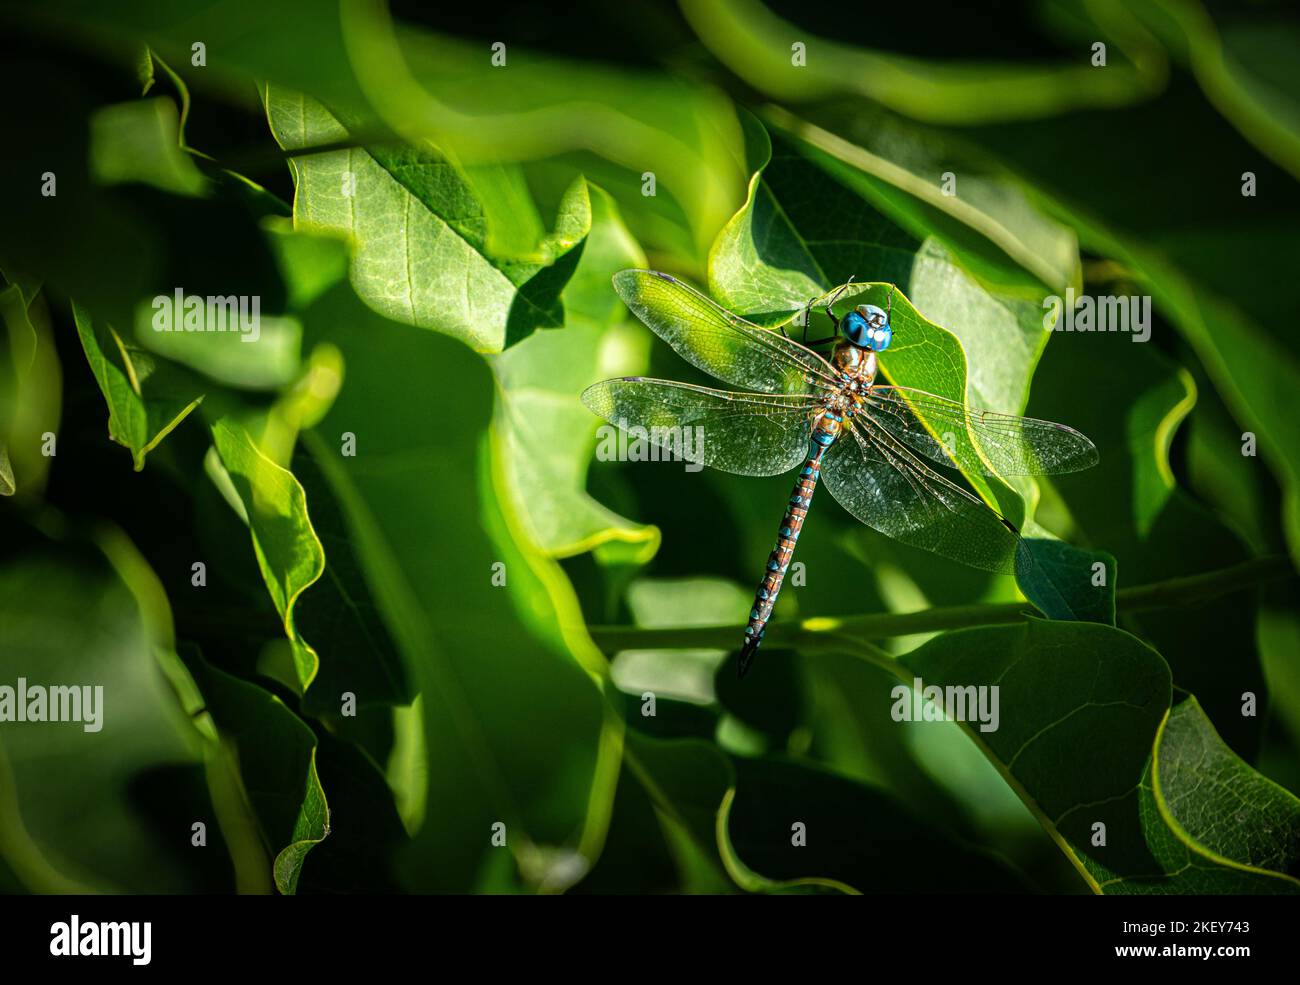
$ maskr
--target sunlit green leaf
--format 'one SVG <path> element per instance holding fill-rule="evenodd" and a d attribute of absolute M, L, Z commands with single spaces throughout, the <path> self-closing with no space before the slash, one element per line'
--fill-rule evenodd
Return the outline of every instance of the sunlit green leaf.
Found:
<path fill-rule="evenodd" d="M 297 157 L 293 160 L 296 188 L 294 211 L 296 225 L 310 231 L 339 231 L 351 236 L 353 248 L 352 280 L 360 296 L 384 316 L 454 335 L 482 351 L 496 352 L 527 337 L 536 329 L 563 325 L 561 292 L 572 275 L 592 220 L 585 182 L 579 182 L 561 206 L 554 233 L 535 245 L 531 258 L 505 258 L 488 255 L 487 212 L 475 194 L 502 188 L 482 183 L 475 188 L 452 161 L 430 149 L 423 151 L 355 147 Z M 266 93 L 268 118 L 280 144 L 289 150 L 351 142 L 347 128 L 311 97 L 269 86 Z M 390 219 L 398 213 L 404 220 L 395 228 Z"/>
<path fill-rule="evenodd" d="M 108 406 L 110 437 L 130 450 L 137 471 L 144 467 L 146 455 L 197 407 L 203 398 L 202 386 L 187 374 L 147 352 L 125 342 L 111 326 L 93 320 L 88 311 L 74 303 L 73 313 L 83 349 Z"/>
<path fill-rule="evenodd" d="M 37 494 L 44 485 L 50 464 L 51 440 L 57 436 L 60 420 L 61 372 L 43 298 L 38 295 L 35 285 L 12 281 L 0 291 L 0 496 Z"/>
<path fill-rule="evenodd" d="M 151 185 L 165 191 L 183 195 L 201 195 L 207 190 L 207 183 L 189 156 L 180 149 L 178 114 L 174 103 L 168 98 L 160 97 L 104 107 L 93 116 L 90 123 L 90 163 L 92 178 L 103 185 L 137 182 Z"/>
<path fill-rule="evenodd" d="M 239 423 L 226 417 L 212 422 L 213 445 L 241 501 L 261 572 L 293 645 L 295 665 L 301 689 L 307 690 L 319 669 L 319 656 L 295 626 L 295 606 L 300 595 L 322 576 L 326 565 L 325 553 L 308 517 L 306 499 L 302 486 L 293 475 L 264 455 Z"/>
<path fill-rule="evenodd" d="M 563 557 L 605 545 L 618 545 L 626 554 L 644 561 L 658 546 L 659 531 L 623 518 L 588 496 L 583 488 L 595 420 L 578 398 L 584 389 L 603 377 L 641 372 L 645 367 L 645 347 L 634 335 L 617 327 L 622 313 L 609 281 L 615 271 L 645 262 L 639 248 L 630 237 L 608 195 L 590 184 L 586 189 L 592 206 L 592 227 L 576 269 L 562 295 L 566 316 L 563 331 L 537 332 L 493 359 L 492 364 L 502 389 L 497 425 L 505 440 L 508 479 L 535 543 L 547 553 Z"/>

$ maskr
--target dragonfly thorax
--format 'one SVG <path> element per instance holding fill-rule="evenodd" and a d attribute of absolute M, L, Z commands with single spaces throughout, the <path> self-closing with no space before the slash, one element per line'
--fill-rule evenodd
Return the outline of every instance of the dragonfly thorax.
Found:
<path fill-rule="evenodd" d="M 843 339 L 836 344 L 832 353 L 832 363 L 839 371 L 861 387 L 868 387 L 873 383 L 877 368 L 877 357 L 874 351 L 856 345 Z"/>

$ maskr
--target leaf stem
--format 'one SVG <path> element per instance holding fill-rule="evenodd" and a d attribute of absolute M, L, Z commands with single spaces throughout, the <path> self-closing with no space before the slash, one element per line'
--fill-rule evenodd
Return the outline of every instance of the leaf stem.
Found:
<path fill-rule="evenodd" d="M 1290 560 L 1286 555 L 1272 555 L 1248 560 L 1229 567 L 1199 574 L 1180 577 L 1117 591 L 1117 608 L 1125 612 L 1137 612 L 1198 603 L 1235 591 L 1296 575 Z"/>
<path fill-rule="evenodd" d="M 941 607 L 906 613 L 878 613 L 838 617 L 812 617 L 798 621 L 775 622 L 769 626 L 766 638 L 768 645 L 788 646 L 807 651 L 831 649 L 863 650 L 870 647 L 869 640 L 977 626 L 1020 622 L 1035 612 L 1031 602 L 1018 601 Z M 1129 614 L 1156 609 L 1190 605 L 1295 574 L 1289 557 L 1277 555 L 1257 558 L 1217 570 L 1118 590 L 1116 594 L 1117 613 Z M 663 649 L 686 648 L 733 649 L 739 644 L 739 631 L 735 623 L 723 626 L 648 628 L 628 626 L 591 626 L 588 631 L 595 642 L 606 654 L 628 649 Z"/>

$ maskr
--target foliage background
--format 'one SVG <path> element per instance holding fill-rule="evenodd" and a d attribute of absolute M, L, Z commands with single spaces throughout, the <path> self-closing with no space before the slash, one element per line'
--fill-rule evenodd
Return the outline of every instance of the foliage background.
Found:
<path fill-rule="evenodd" d="M 1293 562 L 1300 548 L 1298 384 L 1293 267 L 1300 163 L 1297 21 L 1284 3 L 874 5 L 861 16 L 806 3 L 707 2 L 431 10 L 419 4 L 57 1 L 4 7 L 0 393 L 0 682 L 105 683 L 106 727 L 96 735 L 53 724 L 0 725 L 0 885 L 9 891 L 271 891 L 684 892 L 797 891 L 1293 892 L 1300 888 L 1300 633 Z M 969 481 L 1052 550 L 1052 585 L 1019 585 L 898 546 L 855 522 L 823 493 L 799 550 L 808 584 L 783 593 L 770 645 L 741 687 L 727 663 L 789 483 L 593 459 L 596 424 L 576 397 L 593 380 L 632 372 L 704 382 L 628 314 L 608 285 L 613 271 L 647 265 L 693 280 L 730 308 L 771 326 L 792 320 L 808 298 L 848 279 L 896 283 L 921 317 L 884 360 L 904 381 L 977 404 L 1071 423 L 1096 441 L 1102 465 L 1053 482 Z M 1002 729 L 989 735 L 890 720 L 890 687 L 912 680 L 1002 683 Z M 148 301 L 175 291 L 261 297 L 263 339 L 150 332 Z M 1067 290 L 1153 296 L 1153 338 L 1043 332 L 1043 297 Z M 1095 558 L 1111 572 L 1109 592 L 1079 592 Z M 808 825 L 807 848 L 790 847 L 792 822 Z M 193 822 L 207 823 L 208 847 L 190 846 Z"/>

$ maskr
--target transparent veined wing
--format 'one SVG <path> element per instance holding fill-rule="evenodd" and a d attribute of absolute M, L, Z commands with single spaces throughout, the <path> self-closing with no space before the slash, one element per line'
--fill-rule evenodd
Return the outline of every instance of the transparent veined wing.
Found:
<path fill-rule="evenodd" d="M 746 390 L 780 394 L 800 394 L 835 384 L 834 370 L 823 357 L 775 331 L 763 329 L 722 308 L 703 295 L 669 275 L 653 271 L 631 269 L 618 272 L 613 279 L 614 287 L 630 310 L 685 359 L 712 376 Z"/>
<path fill-rule="evenodd" d="M 1098 463 L 1097 449 L 1085 435 L 1063 424 L 969 408 L 937 395 L 905 386 L 874 386 L 866 397 L 866 413 L 872 420 L 909 449 L 943 465 L 954 465 L 972 473 L 1010 475 L 1051 475 L 1081 470 Z"/>
<path fill-rule="evenodd" d="M 846 430 L 826 451 L 821 478 L 837 501 L 866 525 L 901 542 L 937 553 L 977 568 L 1000 573 L 1014 573 L 1023 542 L 1002 517 L 978 499 L 930 469 L 888 432 L 857 416 L 846 422 Z"/>
<path fill-rule="evenodd" d="M 814 396 L 729 392 L 670 381 L 639 378 L 606 379 L 588 388 L 582 395 L 583 403 L 594 413 L 627 432 L 631 438 L 647 441 L 688 461 L 746 476 L 769 476 L 788 471 L 803 460 L 808 453 L 811 430 L 810 413 L 817 403 Z"/>

